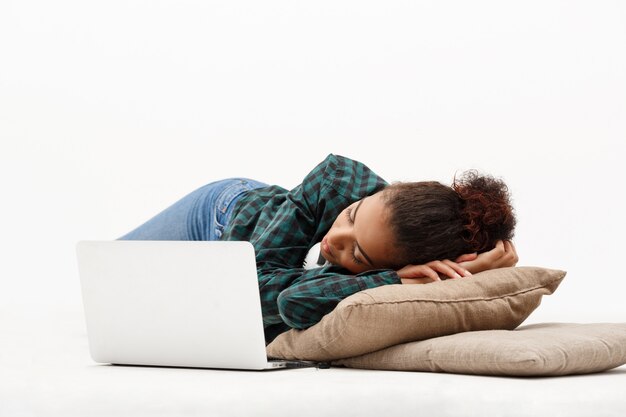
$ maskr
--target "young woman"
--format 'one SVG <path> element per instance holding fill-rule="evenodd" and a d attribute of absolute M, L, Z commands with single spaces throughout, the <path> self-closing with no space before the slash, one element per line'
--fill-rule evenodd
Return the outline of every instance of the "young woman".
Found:
<path fill-rule="evenodd" d="M 502 181 L 469 171 L 449 186 L 434 182 L 397 183 L 390 185 L 359 161 L 331 154 L 305 177 L 301 184 L 290 190 L 248 179 L 236 178 L 213 182 L 194 191 L 120 239 L 129 240 L 249 240 L 255 248 L 266 339 L 267 343 L 289 328 L 306 328 L 316 323 L 343 299 L 359 291 L 388 284 L 422 284 L 442 279 L 467 277 L 483 270 L 516 265 L 518 258 L 511 240 L 516 222 L 507 187 Z M 322 266 L 311 268 L 310 259 L 318 257 L 308 253 L 318 247 Z"/>

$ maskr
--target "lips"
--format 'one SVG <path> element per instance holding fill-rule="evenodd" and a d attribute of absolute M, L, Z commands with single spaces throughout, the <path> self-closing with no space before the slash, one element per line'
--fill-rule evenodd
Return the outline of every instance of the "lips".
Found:
<path fill-rule="evenodd" d="M 328 238 L 324 237 L 321 243 L 321 249 L 323 253 L 323 255 L 329 255 L 334 258 L 334 256 L 331 250 L 331 248 L 327 241 L 327 239 Z"/>

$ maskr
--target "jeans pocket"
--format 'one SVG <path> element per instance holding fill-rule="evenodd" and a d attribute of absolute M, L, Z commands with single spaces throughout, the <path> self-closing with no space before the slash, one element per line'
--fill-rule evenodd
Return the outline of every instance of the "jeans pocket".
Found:
<path fill-rule="evenodd" d="M 245 192 L 257 187 L 251 185 L 247 179 L 231 179 L 232 183 L 225 186 L 223 190 L 216 199 L 213 223 L 214 225 L 214 232 L 217 239 L 220 239 L 229 221 L 233 206 L 241 195 Z"/>

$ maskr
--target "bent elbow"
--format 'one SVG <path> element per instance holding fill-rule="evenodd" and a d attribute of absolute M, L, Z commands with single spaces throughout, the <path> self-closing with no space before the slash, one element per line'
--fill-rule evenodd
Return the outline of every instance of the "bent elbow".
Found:
<path fill-rule="evenodd" d="M 304 329 L 313 325 L 308 320 L 304 320 L 308 309 L 307 306 L 300 302 L 298 296 L 292 293 L 289 289 L 284 289 L 279 295 L 277 299 L 277 303 L 279 314 L 284 323 L 288 325 L 289 327 L 297 329 Z"/>

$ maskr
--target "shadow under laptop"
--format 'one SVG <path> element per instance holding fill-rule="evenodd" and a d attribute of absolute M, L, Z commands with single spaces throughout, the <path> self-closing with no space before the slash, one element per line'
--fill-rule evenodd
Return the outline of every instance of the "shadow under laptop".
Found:
<path fill-rule="evenodd" d="M 250 373 L 254 373 L 272 371 L 290 369 L 290 370 L 301 369 L 313 369 L 317 370 L 322 369 L 329 369 L 331 365 L 324 363 L 320 363 L 292 361 L 294 362 L 289 362 L 283 367 L 260 369 L 247 369 L 225 368 L 192 367 L 180 366 L 148 365 L 126 364 L 97 364 L 98 367 L 106 367 L 111 368 L 115 367 L 128 368 L 153 369 L 180 369 L 198 371 L 226 371 Z"/>

